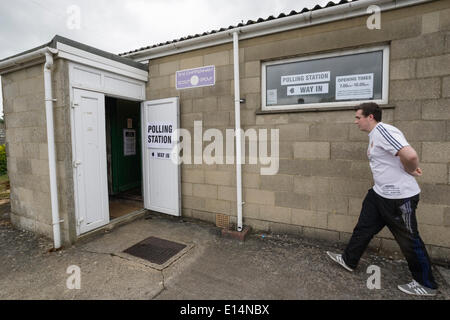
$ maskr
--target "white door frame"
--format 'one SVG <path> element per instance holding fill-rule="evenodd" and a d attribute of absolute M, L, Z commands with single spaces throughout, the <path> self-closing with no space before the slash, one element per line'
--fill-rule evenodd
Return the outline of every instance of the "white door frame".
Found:
<path fill-rule="evenodd" d="M 74 184 L 76 192 L 75 201 L 78 210 L 77 227 L 79 233 L 86 233 L 95 229 L 102 227 L 110 222 L 108 193 L 106 147 L 105 126 L 105 94 L 79 89 L 74 89 L 74 106 L 73 110 L 74 118 L 74 141 L 75 152 L 73 160 L 74 176 L 75 174 Z M 83 101 L 95 101 L 95 108 L 88 110 L 84 110 L 87 106 L 83 104 Z M 89 143 L 89 149 L 85 150 L 86 140 L 89 136 L 95 137 L 95 143 Z M 86 128 L 85 118 L 96 121 Z M 99 184 L 93 185 L 91 177 L 99 177 L 93 180 Z M 93 132 L 94 136 L 91 134 L 85 132 Z M 97 155 L 94 159 L 91 155 Z"/>
<path fill-rule="evenodd" d="M 69 76 L 69 86 L 70 104 L 71 108 L 70 113 L 70 117 L 72 149 L 72 161 L 76 161 L 76 150 L 74 141 L 76 141 L 75 137 L 74 104 L 74 89 L 80 89 L 100 93 L 109 96 L 131 101 L 136 101 L 141 102 L 145 101 L 145 90 L 146 82 L 140 80 L 139 77 L 132 78 L 100 69 L 101 68 L 90 67 L 76 63 L 68 62 Z M 79 209 L 79 205 L 77 202 L 78 196 L 76 170 L 73 170 L 74 192 L 74 196 L 76 235 L 78 238 L 82 234 L 78 223 L 80 218 Z M 106 146 L 106 138 L 104 143 Z M 108 187 L 106 186 L 106 192 Z"/>

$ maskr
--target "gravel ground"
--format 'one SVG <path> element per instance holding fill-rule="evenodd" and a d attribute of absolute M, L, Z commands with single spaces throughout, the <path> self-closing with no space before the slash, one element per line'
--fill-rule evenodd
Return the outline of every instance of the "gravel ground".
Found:
<path fill-rule="evenodd" d="M 1 213 L 0 218 L 0 299 L 141 299 L 178 300 L 182 299 L 203 300 L 215 299 L 298 300 L 306 299 L 383 300 L 448 300 L 450 291 L 445 279 L 450 269 L 434 266 L 434 274 L 440 286 L 440 294 L 432 298 L 423 298 L 406 295 L 397 289 L 397 284 L 410 282 L 410 276 L 406 262 L 402 259 L 394 260 L 372 253 L 365 253 L 356 271 L 348 272 L 328 259 L 326 250 L 341 251 L 343 247 L 325 242 L 282 235 L 252 233 L 245 242 L 221 238 L 214 226 L 199 222 L 176 220 L 160 215 L 153 215 L 145 219 L 141 219 L 100 235 L 89 241 L 58 252 L 49 252 L 53 243 L 48 239 L 36 236 L 29 232 L 14 229 L 10 223 L 8 213 Z M 154 236 L 190 244 L 192 248 L 183 256 L 163 270 L 157 270 L 120 256 L 119 252 L 149 236 Z M 68 275 L 66 271 L 69 265 L 78 265 L 82 271 L 82 290 L 69 290 L 66 286 Z M 371 291 L 367 287 L 367 281 L 371 274 L 366 273 L 370 265 L 377 265 L 381 271 L 381 289 Z"/>

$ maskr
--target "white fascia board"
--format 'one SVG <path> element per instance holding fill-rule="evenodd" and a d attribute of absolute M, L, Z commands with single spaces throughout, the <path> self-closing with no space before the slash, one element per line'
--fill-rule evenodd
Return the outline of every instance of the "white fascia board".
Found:
<path fill-rule="evenodd" d="M 77 48 L 58 42 L 57 45 L 58 53 L 58 57 L 66 59 L 70 61 L 77 62 L 89 66 L 129 77 L 133 79 L 144 81 L 148 81 L 148 72 L 143 70 L 138 69 L 110 59 L 105 58 Z"/>
<path fill-rule="evenodd" d="M 244 40 L 286 31 L 303 28 L 325 23 L 368 15 L 367 9 L 370 5 L 379 5 L 381 12 L 431 2 L 435 0 L 361 0 L 318 10 L 310 11 L 301 14 L 254 24 L 242 27 L 239 27 L 196 38 L 181 41 L 124 55 L 124 56 L 139 62 L 142 62 L 157 58 L 227 43 L 232 43 L 232 34 L 238 31 L 240 40 Z"/>
<path fill-rule="evenodd" d="M 6 60 L 1 62 L 0 63 L 0 75 L 16 71 L 32 66 L 45 63 L 45 59 L 45 54 L 48 52 L 52 54 L 56 54 L 58 50 L 48 47 L 44 47 L 31 52 L 26 53 Z"/>

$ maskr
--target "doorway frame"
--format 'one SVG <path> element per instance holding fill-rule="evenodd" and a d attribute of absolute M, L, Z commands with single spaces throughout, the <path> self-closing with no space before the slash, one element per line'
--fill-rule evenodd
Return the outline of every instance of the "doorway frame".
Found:
<path fill-rule="evenodd" d="M 114 66 L 112 71 L 117 71 L 111 73 L 111 67 L 105 69 L 105 65 L 94 62 L 89 66 L 70 61 L 69 60 L 68 65 L 70 112 L 70 126 L 72 143 L 75 141 L 74 101 L 74 89 L 96 92 L 107 96 L 125 100 L 143 103 L 146 99 L 145 88 L 148 81 L 148 72 L 118 63 L 114 61 L 110 61 Z M 74 212 L 72 216 L 75 227 L 77 239 L 86 234 L 96 230 L 91 230 L 84 233 L 80 232 L 80 219 L 78 197 L 76 169 L 73 166 L 73 162 L 77 155 L 74 142 L 72 145 L 73 190 L 74 196 Z M 96 229 L 100 229 L 115 220 L 109 220 L 108 223 Z M 103 142 L 106 148 L 106 139 Z"/>

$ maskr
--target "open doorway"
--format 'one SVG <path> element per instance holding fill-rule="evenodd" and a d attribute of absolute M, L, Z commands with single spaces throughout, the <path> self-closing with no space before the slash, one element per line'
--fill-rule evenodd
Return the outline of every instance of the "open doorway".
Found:
<path fill-rule="evenodd" d="M 144 207 L 142 192 L 142 169 L 141 146 L 141 126 L 140 103 L 109 97 L 105 97 L 106 136 L 109 206 L 110 221 L 140 210 Z"/>

